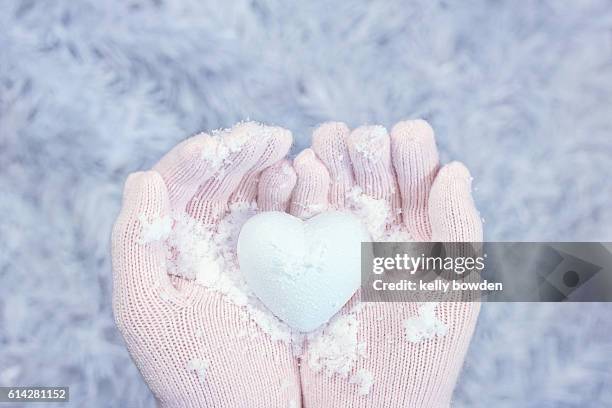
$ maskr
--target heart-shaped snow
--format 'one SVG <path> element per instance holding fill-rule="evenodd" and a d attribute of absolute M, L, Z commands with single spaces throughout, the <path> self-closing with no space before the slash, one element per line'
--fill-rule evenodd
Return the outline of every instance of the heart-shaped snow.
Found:
<path fill-rule="evenodd" d="M 329 320 L 351 297 L 360 285 L 361 242 L 369 241 L 370 237 L 362 223 L 352 214 L 340 212 L 326 212 L 305 221 L 282 212 L 264 212 L 249 219 L 243 226 L 238 239 L 237 250 L 240 267 L 251 290 L 278 318 L 299 331 L 306 332 L 313 330 Z"/>

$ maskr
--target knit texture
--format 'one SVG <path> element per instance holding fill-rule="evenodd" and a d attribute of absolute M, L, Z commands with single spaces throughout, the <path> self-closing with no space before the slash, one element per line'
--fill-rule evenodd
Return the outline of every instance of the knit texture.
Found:
<path fill-rule="evenodd" d="M 328 209 L 329 203 L 328 197 L 330 186 L 330 176 L 328 171 L 321 161 L 317 158 L 312 149 L 305 149 L 295 158 L 293 163 L 297 176 L 297 180 L 295 188 L 292 194 L 291 205 L 291 214 L 304 218 L 308 218 L 313 216 Z"/>
<path fill-rule="evenodd" d="M 325 124 L 314 131 L 313 140 L 316 153 L 331 173 L 331 196 L 324 190 L 313 188 L 310 195 L 300 193 L 296 209 L 310 206 L 315 203 L 325 209 L 330 199 L 341 209 L 346 200 L 341 196 L 357 185 L 368 197 L 386 200 L 393 212 L 401 208 L 410 210 L 389 219 L 389 225 L 400 221 L 412 236 L 424 241 L 432 238 L 428 225 L 433 225 L 434 236 L 444 242 L 456 241 L 481 242 L 483 237 L 480 218 L 471 196 L 471 177 L 464 165 L 454 162 L 439 170 L 438 156 L 432 129 L 425 121 L 417 120 L 398 123 L 393 129 L 393 155 L 391 149 L 391 139 L 385 128 L 380 126 L 360 127 L 349 133 L 345 124 Z M 480 307 L 479 303 L 452 303 L 438 304 L 437 317 L 449 329 L 443 337 L 430 339 L 417 343 L 407 342 L 404 324 L 407 319 L 419 315 L 420 303 L 372 303 L 356 313 L 358 324 L 357 339 L 366 346 L 364 352 L 350 371 L 342 374 L 324 372 L 306 358 L 302 362 L 300 369 L 305 407 L 370 407 L 374 406 L 395 407 L 448 407 L 474 328 Z M 368 373 L 373 382 L 367 393 L 360 393 L 358 385 L 350 379 L 359 378 L 360 373 Z M 302 174 L 309 176 L 321 163 L 313 159 L 309 162 L 313 170 L 298 172 L 298 186 Z M 359 298 L 358 294 L 340 313 L 350 313 Z M 348 156 L 352 159 L 348 165 L 342 159 Z"/>
<path fill-rule="evenodd" d="M 286 210 L 305 219 L 334 207 L 342 210 L 348 193 L 357 185 L 369 198 L 385 200 L 390 210 L 389 229 L 398 221 L 411 233 L 420 233 L 431 217 L 434 235 L 446 241 L 482 241 L 482 228 L 470 193 L 471 177 L 463 165 L 454 162 L 431 176 L 431 183 L 412 179 L 439 167 L 432 129 L 421 121 L 403 123 L 414 131 L 395 134 L 394 140 L 405 152 L 391 155 L 391 138 L 383 127 L 361 127 L 349 133 L 346 124 L 323 124 L 313 135 L 316 151 L 307 148 L 290 163 L 284 158 L 291 144 L 290 132 L 253 123 L 242 123 L 215 136 L 198 135 L 180 144 L 157 164 L 154 171 L 132 174 L 126 182 L 123 208 L 113 231 L 114 307 L 116 321 L 129 350 L 160 406 L 271 407 L 297 406 L 316 407 L 363 406 L 410 407 L 448 407 L 479 311 L 479 303 L 452 303 L 437 305 L 437 318 L 447 329 L 443 336 L 414 342 L 405 333 L 407 320 L 422 313 L 421 303 L 371 304 L 356 313 L 357 340 L 367 346 L 342 373 L 324 372 L 312 362 L 311 344 L 317 337 L 308 337 L 303 356 L 294 356 L 288 344 L 273 340 L 264 333 L 256 340 L 241 335 L 249 325 L 240 316 L 239 307 L 223 300 L 222 295 L 181 278 L 168 276 L 165 251 L 161 241 L 142 242 L 142 222 L 185 211 L 201 223 L 214 225 L 233 203 L 257 201 L 264 209 Z M 410 212 L 402 219 L 400 208 L 409 208 L 406 201 L 419 203 L 428 200 L 428 214 Z M 359 304 L 359 292 L 339 314 L 339 319 Z M 405 158 L 423 155 L 427 160 L 416 160 L 407 172 Z M 342 166 L 337 158 L 352 160 Z M 415 223 L 415 215 L 424 218 Z"/>
<path fill-rule="evenodd" d="M 224 300 L 222 295 L 180 278 L 170 278 L 166 266 L 166 252 L 161 241 L 143 243 L 141 239 L 142 221 L 167 216 L 172 212 L 191 211 L 191 215 L 202 223 L 215 223 L 227 209 L 230 200 L 254 199 L 259 173 L 266 167 L 282 159 L 290 147 L 291 137 L 288 132 L 247 122 L 226 131 L 211 143 L 209 136 L 195 136 L 174 149 L 154 167 L 158 170 L 132 174 L 126 182 L 122 209 L 113 231 L 113 268 L 114 274 L 113 307 L 116 321 L 132 357 L 161 407 L 286 407 L 301 400 L 298 366 L 288 345 L 265 336 L 254 338 L 242 335 L 249 329 L 249 322 L 243 319 L 238 306 Z M 233 144 L 237 139 L 241 142 L 228 150 L 216 150 L 217 156 L 207 156 L 210 148 Z M 221 155 L 226 155 L 221 163 L 206 159 L 218 159 Z M 196 194 L 190 201 L 187 193 Z"/>
<path fill-rule="evenodd" d="M 296 172 L 291 165 L 288 160 L 283 160 L 278 163 L 270 167 L 262 172 L 258 188 L 257 202 L 258 208 L 262 211 L 287 211 L 291 197 L 297 178 Z"/>

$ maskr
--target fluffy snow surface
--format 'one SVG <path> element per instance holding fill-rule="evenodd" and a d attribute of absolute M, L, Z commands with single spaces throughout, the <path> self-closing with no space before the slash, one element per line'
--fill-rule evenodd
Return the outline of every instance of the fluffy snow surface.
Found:
<path fill-rule="evenodd" d="M 487 240 L 612 240 L 610 161 L 612 154 L 612 35 L 612 6 L 608 0 L 502 1 L 443 1 L 339 2 L 332 7 L 326 2 L 240 1 L 229 3 L 196 0 L 64 1 L 9 0 L 0 2 L 0 318 L 0 385 L 70 385 L 72 407 L 152 407 L 154 400 L 128 355 L 112 320 L 109 235 L 119 208 L 123 181 L 131 171 L 149 168 L 175 143 L 198 131 L 227 127 L 247 117 L 293 130 L 297 151 L 309 144 L 309 135 L 318 122 L 341 119 L 350 125 L 381 124 L 389 128 L 400 119 L 422 117 L 435 128 L 442 160 L 464 160 L 475 178 L 475 197 L 484 219 Z M 525 407 L 612 407 L 612 306 L 603 304 L 486 304 L 483 310 L 453 402 L 456 407 L 520 406 Z M 191 368 L 205 371 L 202 363 Z"/>

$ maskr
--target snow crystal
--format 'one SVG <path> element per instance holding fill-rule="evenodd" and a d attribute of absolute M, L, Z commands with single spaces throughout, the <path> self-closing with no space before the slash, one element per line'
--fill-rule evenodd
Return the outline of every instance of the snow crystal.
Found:
<path fill-rule="evenodd" d="M 213 131 L 210 138 L 207 140 L 208 146 L 202 150 L 202 159 L 210 165 L 212 169 L 218 171 L 223 167 L 232 164 L 229 160 L 230 155 L 240 151 L 248 139 L 248 133 L 235 133 L 236 136 L 232 137 L 227 137 L 232 131 L 229 129 L 220 129 L 222 130 Z"/>
<path fill-rule="evenodd" d="M 211 136 L 207 140 L 208 146 L 202 150 L 202 159 L 207 162 L 213 170 L 218 171 L 225 167 L 231 166 L 230 156 L 234 153 L 240 152 L 248 140 L 254 137 L 260 138 L 268 138 L 273 134 L 271 129 L 257 122 L 240 122 L 231 129 L 221 129 L 211 132 Z M 227 136 L 231 134 L 231 138 Z"/>
<path fill-rule="evenodd" d="M 190 279 L 196 279 L 200 283 L 206 286 L 213 285 L 219 277 L 222 264 L 212 238 L 213 233 L 208 227 L 200 223 L 186 214 L 182 214 L 179 216 L 175 216 L 175 226 L 167 241 L 171 254 L 171 258 L 169 264 L 169 274 L 180 276 Z"/>
<path fill-rule="evenodd" d="M 330 377 L 336 374 L 346 377 L 353 368 L 359 357 L 365 355 L 365 343 L 359 340 L 357 335 L 359 323 L 356 314 L 352 313 L 336 317 L 320 332 L 316 332 L 309 336 L 310 341 L 307 353 L 307 357 L 310 368 L 316 372 L 323 370 L 326 375 Z"/>
<path fill-rule="evenodd" d="M 248 334 L 252 339 L 258 335 L 258 329 L 267 334 L 272 341 L 279 341 L 287 343 L 291 342 L 292 336 L 291 329 L 284 323 L 270 312 L 258 299 L 253 297 L 251 298 L 249 303 L 245 304 L 243 312 L 241 316 L 242 320 L 251 323 Z"/>
<path fill-rule="evenodd" d="M 418 312 L 419 316 L 407 319 L 404 322 L 405 333 L 408 341 L 414 343 L 418 343 L 425 340 L 431 339 L 437 336 L 441 337 L 447 334 L 448 328 L 444 323 L 436 317 L 435 309 L 438 304 L 437 302 L 430 302 L 424 304 L 420 307 Z"/>
<path fill-rule="evenodd" d="M 286 378 L 283 378 L 280 383 L 280 389 L 282 390 L 286 390 L 290 389 L 293 385 L 293 382 L 290 380 Z"/>
<path fill-rule="evenodd" d="M 371 388 L 374 383 L 374 379 L 373 375 L 369 370 L 365 369 L 360 369 L 350 378 L 349 383 L 352 384 L 356 384 L 358 387 L 358 394 L 363 396 L 369 394 Z"/>
<path fill-rule="evenodd" d="M 383 144 L 383 140 L 388 137 L 388 132 L 384 126 L 377 125 L 375 126 L 369 126 L 357 135 L 358 139 L 354 149 L 363 156 L 367 160 L 379 159 L 382 151 L 381 146 Z"/>
<path fill-rule="evenodd" d="M 175 226 L 167 241 L 169 257 L 169 273 L 189 279 L 209 289 L 223 294 L 226 301 L 240 307 L 240 315 L 243 322 L 247 323 L 247 329 L 243 334 L 254 338 L 262 332 L 268 334 L 273 341 L 291 342 L 291 329 L 273 315 L 250 291 L 240 272 L 236 252 L 237 239 L 243 224 L 257 212 L 255 203 L 237 203 L 230 206 L 230 213 L 221 220 L 216 227 L 205 225 L 185 214 L 175 215 Z"/>
<path fill-rule="evenodd" d="M 197 376 L 200 382 L 204 382 L 206 377 L 208 366 L 209 368 L 209 361 L 205 359 L 192 359 L 187 365 L 187 370 L 195 373 Z"/>
<path fill-rule="evenodd" d="M 376 199 L 365 194 L 360 186 L 354 186 L 347 194 L 347 204 L 348 210 L 361 219 L 374 241 L 383 242 L 410 242 L 414 241 L 412 237 L 406 229 L 401 225 L 390 225 L 393 219 L 392 215 L 392 211 L 387 200 L 383 199 Z"/>
<path fill-rule="evenodd" d="M 323 204 L 311 204 L 307 206 L 302 206 L 303 210 L 300 215 L 302 218 L 307 219 L 319 214 L 324 211 L 328 209 L 327 205 Z"/>
<path fill-rule="evenodd" d="M 349 210 L 362 220 L 368 231 L 374 240 L 379 240 L 385 233 L 386 227 L 390 220 L 391 210 L 388 202 L 383 199 L 375 199 L 363 193 L 363 191 L 360 187 L 356 186 L 347 193 L 347 201 Z"/>
<path fill-rule="evenodd" d="M 172 230 L 172 220 L 170 216 L 148 218 L 145 214 L 141 214 L 139 217 L 142 227 L 140 242 L 141 244 L 145 244 L 162 240 L 168 237 Z"/>
<path fill-rule="evenodd" d="M 280 170 L 283 175 L 287 177 L 284 177 L 287 179 L 293 177 L 293 176 L 295 173 L 292 166 L 286 161 L 283 161 L 280 167 Z"/>

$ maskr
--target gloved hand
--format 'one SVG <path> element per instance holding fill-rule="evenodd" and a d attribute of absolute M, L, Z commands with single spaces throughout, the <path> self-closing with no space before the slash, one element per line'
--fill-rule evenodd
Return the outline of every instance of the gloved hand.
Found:
<path fill-rule="evenodd" d="M 297 182 L 290 209 L 295 216 L 311 216 L 330 207 L 343 209 L 347 204 L 347 198 L 354 186 L 358 186 L 367 197 L 385 200 L 394 215 L 401 209 L 401 216 L 391 216 L 389 224 L 401 224 L 416 241 L 456 242 L 482 242 L 482 224 L 471 195 L 471 176 L 463 164 L 454 161 L 440 169 L 433 130 L 424 120 L 399 122 L 388 135 L 385 129 L 379 126 L 360 127 L 351 132 L 343 123 L 328 123 L 317 129 L 313 136 L 313 149 L 305 151 L 295 159 Z M 326 334 L 310 340 L 300 369 L 304 407 L 448 407 L 472 335 L 481 303 L 366 303 L 358 312 L 350 313 L 358 299 L 359 293 L 340 313 L 353 316 L 337 323 L 340 334 L 354 328 L 357 334 L 356 344 L 347 340 L 345 347 L 356 347 L 355 354 L 338 356 L 325 350 L 330 345 L 325 338 Z M 331 327 L 327 336 L 338 336 Z M 426 327 L 419 333 L 419 324 Z M 352 364 L 350 371 L 342 373 Z"/>
<path fill-rule="evenodd" d="M 124 206 L 113 233 L 114 305 L 116 319 L 133 358 L 162 406 L 294 406 L 329 407 L 344 406 L 448 406 L 479 310 L 479 303 L 439 303 L 435 308 L 411 303 L 373 304 L 353 312 L 359 294 L 339 315 L 351 314 L 355 318 L 357 342 L 362 345 L 345 375 L 329 375 L 314 349 L 325 348 L 324 335 L 309 339 L 300 366 L 285 343 L 247 339 L 238 335 L 245 328 L 235 305 L 222 301 L 222 296 L 179 278 L 168 279 L 162 243 L 140 244 L 141 216 L 152 218 L 183 210 L 204 223 L 215 223 L 226 211 L 229 203 L 257 201 L 259 209 L 287 211 L 304 219 L 330 207 L 342 209 L 353 186 L 359 186 L 367 197 L 385 200 L 392 210 L 403 210 L 390 219 L 390 224 L 402 224 L 416 240 L 455 241 L 482 241 L 481 222 L 470 195 L 470 175 L 463 165 L 454 162 L 440 169 L 432 130 L 424 121 L 409 121 L 395 125 L 390 138 L 381 127 L 363 127 L 350 132 L 344 124 L 329 123 L 318 128 L 313 137 L 313 147 L 300 154 L 291 167 L 287 161 L 279 162 L 290 146 L 290 136 L 282 130 L 243 123 L 224 136 L 221 146 L 208 136 L 197 136 L 176 147 L 150 172 L 133 174 L 126 184 Z M 424 315 L 447 329 L 418 341 L 406 337 L 406 322 Z"/>
<path fill-rule="evenodd" d="M 298 364 L 287 344 L 273 341 L 264 335 L 254 339 L 240 335 L 249 325 L 239 317 L 238 306 L 223 300 L 222 295 L 186 280 L 168 276 L 164 243 L 159 241 L 141 243 L 142 220 L 164 217 L 172 211 L 185 212 L 204 223 L 215 224 L 226 211 L 229 203 L 253 201 L 256 197 L 260 172 L 285 156 L 292 142 L 290 133 L 286 130 L 249 123 L 242 123 L 218 137 L 198 135 L 178 145 L 150 171 L 131 174 L 126 183 L 122 209 L 113 230 L 112 251 L 114 282 L 113 305 L 116 322 L 132 357 L 161 407 L 284 407 L 301 404 Z M 278 207 L 276 196 L 283 189 L 259 194 L 260 207 Z"/>

